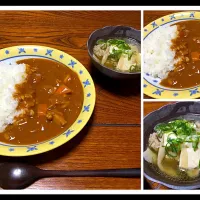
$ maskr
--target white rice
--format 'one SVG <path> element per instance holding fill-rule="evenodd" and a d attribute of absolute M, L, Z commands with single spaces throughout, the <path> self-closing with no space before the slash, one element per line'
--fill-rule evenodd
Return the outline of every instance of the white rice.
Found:
<path fill-rule="evenodd" d="M 16 84 L 19 84 L 24 82 L 26 78 L 27 74 L 26 73 L 26 65 L 24 64 L 14 64 L 10 65 L 6 64 L 0 62 L 0 132 L 4 131 L 7 126 L 8 125 L 13 123 L 14 122 L 14 118 L 20 114 L 21 114 L 21 111 L 17 111 L 18 101 L 13 98 L 13 94 L 16 92 L 15 87 Z"/>
<path fill-rule="evenodd" d="M 144 60 L 144 73 L 147 73 L 154 77 L 158 77 L 162 79 L 166 77 L 170 71 L 174 69 L 174 65 L 177 61 L 174 59 L 175 55 L 175 51 L 172 51 L 170 47 L 172 43 L 171 40 L 176 38 L 178 33 L 176 24 L 175 26 L 160 27 L 155 30 L 145 39 L 143 44 Z"/>

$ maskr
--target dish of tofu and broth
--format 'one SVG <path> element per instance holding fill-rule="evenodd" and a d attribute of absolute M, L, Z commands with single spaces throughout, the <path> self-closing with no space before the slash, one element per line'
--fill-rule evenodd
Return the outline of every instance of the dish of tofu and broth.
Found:
<path fill-rule="evenodd" d="M 166 175 L 173 178 L 180 180 L 193 179 L 199 177 L 200 167 L 200 121 L 193 120 L 179 119 L 175 119 L 164 123 L 159 123 L 154 127 L 154 131 L 150 135 L 148 141 L 147 149 L 145 151 L 143 155 L 145 160 L 150 163 L 152 167 Z"/>
<path fill-rule="evenodd" d="M 118 38 L 111 38 L 109 39 L 101 39 L 97 40 L 97 41 L 93 48 L 93 56 L 96 61 L 106 67 L 112 69 L 116 71 L 133 73 L 134 72 L 139 72 L 141 69 L 141 58 L 140 51 L 138 45 L 134 44 L 131 43 L 124 39 Z"/>

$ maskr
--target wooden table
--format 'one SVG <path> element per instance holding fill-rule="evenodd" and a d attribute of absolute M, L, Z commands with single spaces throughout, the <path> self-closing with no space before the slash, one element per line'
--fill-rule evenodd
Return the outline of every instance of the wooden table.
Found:
<path fill-rule="evenodd" d="M 165 11 L 154 11 L 150 10 L 152 11 L 144 11 L 144 26 L 148 25 L 149 23 L 163 16 L 171 14 L 177 12 L 182 12 L 177 10 L 175 11 L 171 10 Z M 143 97 L 145 99 L 153 99 L 153 98 L 149 96 L 144 94 Z"/>
<path fill-rule="evenodd" d="M 170 103 L 176 103 L 174 102 L 144 102 L 144 116 L 145 116 L 150 113 L 160 108 L 161 107 Z M 167 187 L 157 183 L 153 182 L 149 180 L 145 180 L 147 181 L 147 184 L 146 184 L 148 188 L 148 184 L 150 188 L 148 189 L 154 189 L 157 190 L 155 189 L 165 190 L 170 188 L 167 188 Z"/>
<path fill-rule="evenodd" d="M 100 73 L 95 70 L 90 61 L 87 50 L 86 43 L 89 36 L 96 29 L 109 25 L 125 25 L 140 29 L 140 11 L 120 11 L 116 12 L 112 11 L 26 11 L 0 11 L 0 48 L 3 48 L 15 45 L 30 44 L 43 45 L 59 49 L 71 55 L 77 59 L 88 69 L 92 76 L 95 83 L 97 96 L 95 109 L 90 121 L 84 129 L 74 139 L 62 146 L 49 152 L 40 155 L 23 158 L 10 158 L 0 157 L 0 162 L 9 160 L 14 161 L 19 161 L 33 164 L 44 169 L 56 169 L 65 170 L 88 169 L 121 168 L 140 168 L 140 80 L 119 82 L 103 77 Z M 140 178 L 134 178 L 126 179 L 122 178 L 51 178 L 38 181 L 27 189 L 128 189 L 140 189 Z"/>

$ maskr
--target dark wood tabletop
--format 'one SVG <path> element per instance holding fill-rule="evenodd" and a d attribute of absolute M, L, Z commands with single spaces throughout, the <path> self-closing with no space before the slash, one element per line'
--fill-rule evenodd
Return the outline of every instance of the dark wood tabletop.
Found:
<path fill-rule="evenodd" d="M 144 102 L 144 117 L 148 114 L 160 108 L 165 105 L 172 103 L 176 103 L 174 102 Z M 168 188 L 167 187 L 157 183 L 151 181 L 146 179 L 146 186 L 145 184 L 146 188 L 145 189 L 163 190 L 170 189 Z"/>
<path fill-rule="evenodd" d="M 148 25 L 151 22 L 163 16 L 171 14 L 177 12 L 182 12 L 179 10 L 175 10 L 177 11 L 172 10 L 164 11 L 160 11 L 154 10 L 156 11 L 150 10 L 152 11 L 144 11 L 144 19 L 143 17 L 144 21 L 144 26 Z M 153 98 L 149 96 L 144 94 L 143 97 L 145 99 L 153 99 Z"/>
<path fill-rule="evenodd" d="M 115 81 L 103 76 L 97 71 L 93 67 L 89 58 L 86 43 L 91 32 L 99 28 L 110 25 L 125 25 L 140 29 L 140 11 L 0 11 L 0 48 L 3 48 L 16 45 L 31 44 L 49 46 L 63 51 L 71 55 L 81 62 L 88 70 L 92 76 L 96 89 L 96 104 L 94 112 L 90 120 L 84 129 L 73 139 L 55 150 L 35 156 L 20 158 L 14 158 L 0 157 L 0 163 L 9 160 L 29 163 L 44 169 L 72 170 L 83 169 L 140 168 L 140 90 L 140 79 L 136 79 L 131 81 Z M 37 181 L 27 189 L 60 189 L 64 190 L 73 189 L 140 189 L 140 178 L 49 178 Z"/>
<path fill-rule="evenodd" d="M 183 9 L 182 11 L 180 10 L 161 10 L 163 11 L 159 10 L 152 10 L 150 11 L 144 11 L 144 19 L 143 17 L 144 21 L 144 26 L 148 25 L 149 23 L 163 16 L 178 12 L 183 12 Z"/>

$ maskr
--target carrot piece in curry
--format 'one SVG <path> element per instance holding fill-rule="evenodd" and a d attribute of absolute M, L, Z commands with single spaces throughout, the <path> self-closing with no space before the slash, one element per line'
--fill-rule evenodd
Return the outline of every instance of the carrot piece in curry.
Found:
<path fill-rule="evenodd" d="M 58 94 L 68 94 L 72 92 L 71 89 L 70 89 L 66 86 L 63 84 L 64 85 L 60 85 L 56 91 L 55 93 Z"/>
<path fill-rule="evenodd" d="M 47 109 L 47 104 L 38 104 L 38 112 L 37 110 L 38 116 L 42 116 L 46 115 Z"/>
<path fill-rule="evenodd" d="M 199 57 L 200 53 L 198 52 L 191 52 L 191 56 L 193 61 L 195 61 L 199 60 Z"/>

